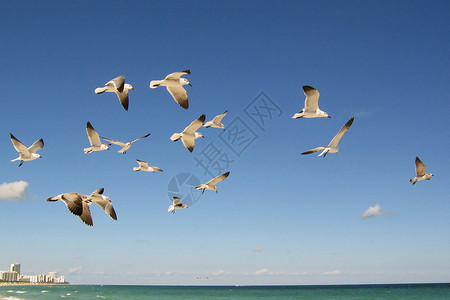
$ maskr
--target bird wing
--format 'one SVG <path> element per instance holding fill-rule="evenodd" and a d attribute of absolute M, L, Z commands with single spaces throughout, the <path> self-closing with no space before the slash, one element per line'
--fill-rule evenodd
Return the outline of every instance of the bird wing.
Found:
<path fill-rule="evenodd" d="M 150 166 L 150 168 L 155 169 L 153 170 L 162 172 L 164 171 L 160 168 L 156 166 Z"/>
<path fill-rule="evenodd" d="M 173 197 L 173 204 L 174 206 L 177 205 L 181 204 L 182 199 L 178 197 Z"/>
<path fill-rule="evenodd" d="M 420 160 L 417 156 L 415 160 L 415 164 L 416 172 L 417 176 L 421 176 L 425 175 L 425 166 L 421 160 Z"/>
<path fill-rule="evenodd" d="M 141 167 L 148 168 L 148 163 L 144 161 L 138 160 L 136 158 L 136 160 L 139 164 Z"/>
<path fill-rule="evenodd" d="M 100 147 L 101 143 L 99 135 L 97 132 L 90 123 L 91 122 L 87 122 L 86 133 L 87 131 L 88 138 L 91 145 L 92 146 Z"/>
<path fill-rule="evenodd" d="M 123 91 L 121 92 L 117 91 L 116 93 L 118 97 L 120 102 L 125 110 L 128 111 L 129 102 L 128 91 L 127 89 L 123 89 Z"/>
<path fill-rule="evenodd" d="M 354 120 L 354 117 L 352 117 L 340 130 L 336 136 L 332 139 L 329 145 L 331 147 L 335 147 L 337 146 L 339 142 L 342 137 L 350 127 L 352 124 Z"/>
<path fill-rule="evenodd" d="M 215 117 L 214 116 L 213 122 L 219 124 L 221 123 L 222 119 L 226 116 L 227 112 L 226 110 L 224 113 L 219 115 Z"/>
<path fill-rule="evenodd" d="M 184 146 L 191 152 L 193 151 L 195 144 L 195 139 L 193 137 L 189 137 L 184 135 L 182 137 L 181 135 L 181 140 Z"/>
<path fill-rule="evenodd" d="M 188 95 L 186 90 L 180 85 L 178 86 L 174 86 L 166 87 L 168 91 L 172 96 L 175 101 L 182 107 L 185 109 L 188 109 L 189 105 L 188 100 Z"/>
<path fill-rule="evenodd" d="M 79 216 L 82 221 L 89 226 L 93 226 L 92 216 L 91 215 L 90 211 L 89 206 L 86 201 L 82 201 L 82 214 L 80 215 Z"/>
<path fill-rule="evenodd" d="M 22 153 L 28 154 L 29 151 L 27 147 L 17 139 L 10 133 L 10 137 L 13 145 L 15 149 L 17 152 Z"/>
<path fill-rule="evenodd" d="M 131 143 L 133 143 L 141 139 L 148 137 L 150 134 L 151 133 L 147 134 L 141 137 L 135 139 L 130 142 Z"/>
<path fill-rule="evenodd" d="M 322 147 L 319 147 L 306 151 L 300 154 L 304 155 L 314 153 L 325 149 L 327 147 L 320 146 Z"/>
<path fill-rule="evenodd" d="M 310 86 L 303 86 L 303 90 L 305 95 L 306 95 L 305 104 L 305 110 L 312 111 L 314 111 L 318 109 L 318 102 L 320 94 L 316 89 Z"/>
<path fill-rule="evenodd" d="M 35 153 L 42 148 L 43 148 L 44 144 L 43 139 L 42 139 L 35 141 L 28 149 L 29 152 L 31 153 Z"/>
<path fill-rule="evenodd" d="M 125 143 L 118 141 L 102 137 L 101 138 L 109 142 L 120 146 L 123 147 L 125 146 Z"/>
<path fill-rule="evenodd" d="M 121 93 L 124 91 L 125 78 L 124 74 L 113 79 L 106 83 L 106 86 L 112 86 L 118 91 Z"/>
<path fill-rule="evenodd" d="M 93 202 L 104 210 L 106 214 L 107 214 L 112 218 L 115 220 L 117 220 L 117 216 L 114 209 L 112 204 L 108 197 L 103 196 L 103 197 L 100 195 L 96 195 L 92 196 L 91 194 L 91 198 Z"/>
<path fill-rule="evenodd" d="M 191 74 L 190 70 L 183 70 L 185 71 L 175 72 L 170 74 L 166 76 L 164 80 L 179 80 L 179 79 L 182 75 Z"/>
<path fill-rule="evenodd" d="M 199 118 L 195 120 L 183 130 L 183 133 L 189 134 L 193 134 L 204 124 L 206 115 L 204 114 L 199 117 Z"/>
<path fill-rule="evenodd" d="M 81 216 L 83 212 L 83 204 L 82 195 L 78 193 L 66 193 L 61 195 L 61 199 L 66 205 L 70 212 L 76 215 Z"/>
<path fill-rule="evenodd" d="M 227 178 L 230 173 L 229 171 L 212 179 L 205 184 L 208 185 L 213 185 L 213 186 L 217 184 L 218 182 L 222 181 L 226 178 Z"/>

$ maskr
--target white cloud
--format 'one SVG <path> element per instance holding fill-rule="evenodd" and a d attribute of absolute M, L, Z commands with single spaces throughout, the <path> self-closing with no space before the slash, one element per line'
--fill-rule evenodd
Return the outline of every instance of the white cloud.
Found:
<path fill-rule="evenodd" d="M 261 252 L 264 250 L 260 247 L 256 247 L 258 248 L 255 248 L 251 251 L 254 252 Z"/>
<path fill-rule="evenodd" d="M 372 207 L 372 206 L 368 208 L 365 212 L 361 214 L 361 218 L 366 218 L 378 216 L 382 214 L 381 210 L 381 206 L 378 204 L 376 204 L 376 205 Z"/>
<path fill-rule="evenodd" d="M 26 190 L 29 184 L 28 182 L 24 181 L 15 181 L 17 182 L 8 183 L 4 183 L 0 184 L 0 200 L 11 200 L 13 201 L 18 200 L 25 199 L 27 198 L 27 194 Z"/>
<path fill-rule="evenodd" d="M 311 276 L 315 274 L 313 273 L 308 271 L 298 272 L 275 271 L 270 270 L 266 268 L 263 268 L 254 272 L 254 275 L 259 276 Z"/>
<path fill-rule="evenodd" d="M 224 270 L 219 270 L 214 272 L 213 273 L 212 271 L 211 276 L 215 276 L 215 277 L 223 275 L 225 272 Z"/>
<path fill-rule="evenodd" d="M 323 275 L 333 275 L 331 276 L 340 275 L 342 272 L 339 270 L 335 270 L 333 271 L 328 271 L 323 273 Z"/>

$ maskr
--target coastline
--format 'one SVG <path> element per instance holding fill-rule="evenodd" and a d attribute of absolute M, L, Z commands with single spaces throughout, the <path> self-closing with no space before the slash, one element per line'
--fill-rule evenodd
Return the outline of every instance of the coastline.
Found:
<path fill-rule="evenodd" d="M 71 284 L 67 282 L 63 283 L 38 283 L 20 282 L 0 282 L 0 287 L 7 286 L 40 286 L 59 285 L 69 285 Z"/>

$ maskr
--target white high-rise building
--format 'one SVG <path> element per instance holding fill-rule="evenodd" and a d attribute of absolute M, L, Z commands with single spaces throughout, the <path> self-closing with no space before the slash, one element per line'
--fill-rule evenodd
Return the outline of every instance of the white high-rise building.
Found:
<path fill-rule="evenodd" d="M 12 272 L 17 272 L 20 276 L 20 271 L 21 265 L 19 264 L 11 264 L 9 268 L 9 271 Z"/>

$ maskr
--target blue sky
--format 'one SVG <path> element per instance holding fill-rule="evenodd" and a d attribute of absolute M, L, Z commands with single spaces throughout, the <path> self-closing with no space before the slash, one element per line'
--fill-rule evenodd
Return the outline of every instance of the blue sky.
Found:
<path fill-rule="evenodd" d="M 17 1 L 3 3 L 1 65 L 0 72 L 3 83 L 0 135 L 0 234 L 0 271 L 12 263 L 21 263 L 24 275 L 57 271 L 73 283 L 123 284 L 305 284 L 443 282 L 450 281 L 449 156 L 449 46 L 450 4 L 444 1 L 364 1 L 289 1 L 277 6 L 273 1 L 181 1 L 163 2 L 77 1 L 45 2 Z M 167 213 L 169 182 L 183 172 L 203 183 L 211 178 L 197 162 L 214 148 L 221 154 L 214 162 L 232 173 L 218 185 L 219 192 L 206 191 L 193 206 L 173 214 Z M 103 186 L 119 217 L 115 222 L 97 207 L 90 207 L 95 226 L 87 227 L 61 203 L 47 203 L 46 198 L 67 192 L 89 193 Z M 228 114 L 223 121 L 228 130 L 201 128 L 206 138 L 197 141 L 193 154 L 168 138 L 204 113 L 208 120 L 227 110 Z M 163 88 L 149 89 L 149 81 L 189 68 L 189 110 L 181 109 Z M 116 152 L 119 148 L 84 155 L 83 150 L 88 144 L 85 127 L 88 120 L 103 137 L 127 141 L 151 132 L 149 137 L 136 143 L 124 156 Z M 122 73 L 137 91 L 131 91 L 129 112 L 123 110 L 115 94 L 94 95 L 94 90 Z M 291 119 L 304 105 L 303 85 L 311 85 L 321 92 L 319 106 L 333 118 Z M 9 138 L 10 132 L 29 147 L 36 139 L 44 138 L 43 158 L 17 166 L 16 153 Z M 340 152 L 323 158 L 299 153 L 328 143 L 351 116 L 356 119 L 340 143 Z M 411 185 L 417 155 L 435 175 L 432 180 Z M 132 172 L 138 158 L 163 168 L 163 173 Z M 379 214 L 365 219 L 360 216 L 372 206 Z M 263 117 L 254 115 L 257 108 Z"/>

